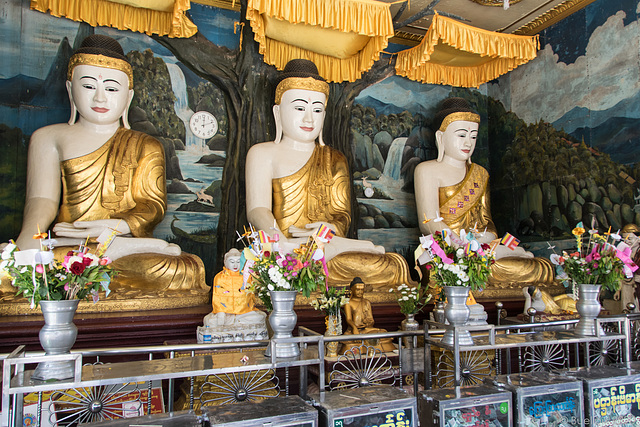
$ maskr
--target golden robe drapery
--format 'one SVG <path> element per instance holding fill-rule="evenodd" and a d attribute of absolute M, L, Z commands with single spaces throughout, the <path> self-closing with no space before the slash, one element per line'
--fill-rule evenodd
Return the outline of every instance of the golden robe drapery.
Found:
<path fill-rule="evenodd" d="M 350 208 L 350 185 L 347 161 L 343 154 L 329 147 L 317 145 L 310 159 L 300 170 L 289 176 L 273 180 L 273 214 L 280 228 L 286 237 L 290 237 L 288 230 L 290 226 L 304 227 L 308 223 L 319 221 L 327 222 L 337 226 L 337 236 L 346 236 L 351 221 Z M 404 283 L 412 284 L 407 263 L 399 254 L 387 253 L 383 255 L 359 252 L 347 252 L 336 256 L 328 262 L 329 276 L 329 283 L 333 285 L 348 285 L 354 277 L 359 276 L 376 291 Z"/>
<path fill-rule="evenodd" d="M 483 231 L 491 232 L 497 235 L 496 229 L 491 218 L 489 188 L 489 173 L 479 165 L 472 163 L 469 167 L 464 179 L 458 184 L 439 188 L 440 212 L 444 222 L 455 232 L 459 234 L 461 229 L 470 230 L 474 228 Z M 491 274 L 488 281 L 488 285 L 497 285 L 553 283 L 554 277 L 553 265 L 547 259 L 535 258 L 508 257 L 497 260 L 491 267 Z"/>
<path fill-rule="evenodd" d="M 109 141 L 96 151 L 78 158 L 67 160 L 61 163 L 63 187 L 62 202 L 56 222 L 86 221 L 104 219 L 121 219 L 128 224 L 133 237 L 151 237 L 155 226 L 163 219 L 166 208 L 166 188 L 164 150 L 162 144 L 154 138 L 142 133 L 120 128 Z M 207 293 L 209 288 L 205 282 L 204 266 L 199 257 L 186 253 L 176 256 L 148 253 L 125 256 L 116 260 L 111 266 L 120 273 L 112 282 L 111 289 L 117 293 L 119 288 L 137 295 L 141 293 L 157 295 L 167 291 L 198 291 Z M 65 255 L 70 248 L 56 248 L 56 254 Z"/>

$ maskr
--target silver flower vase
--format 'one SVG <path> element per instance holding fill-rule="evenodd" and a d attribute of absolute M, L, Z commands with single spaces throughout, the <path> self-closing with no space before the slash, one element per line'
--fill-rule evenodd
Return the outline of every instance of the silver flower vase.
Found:
<path fill-rule="evenodd" d="M 41 345 L 45 351 L 46 355 L 59 355 L 69 353 L 76 340 L 78 330 L 73 321 L 74 316 L 80 300 L 74 300 L 48 301 L 40 301 L 40 306 L 45 320 L 45 324 L 39 332 L 39 338 Z M 35 370 L 32 379 L 41 381 L 56 380 L 63 380 L 73 378 L 74 374 L 74 361 L 59 361 L 57 362 L 41 362 Z"/>
<path fill-rule="evenodd" d="M 401 331 L 417 331 L 419 328 L 419 322 L 415 320 L 415 313 L 410 314 L 405 314 L 405 319 L 401 323 Z M 403 337 L 404 346 L 407 348 L 413 348 L 413 337 Z"/>
<path fill-rule="evenodd" d="M 296 325 L 297 319 L 297 315 L 293 309 L 298 291 L 270 291 L 270 294 L 273 310 L 269 316 L 269 322 L 273 331 L 273 339 L 292 338 L 292 332 Z M 294 343 L 276 343 L 275 348 L 275 356 L 278 358 L 290 358 L 299 356 L 300 352 L 298 346 Z"/>
<path fill-rule="evenodd" d="M 445 295 L 447 299 L 447 303 L 444 310 L 445 317 L 449 324 L 443 336 L 442 341 L 443 344 L 453 346 L 454 344 L 454 328 L 465 325 L 470 315 L 470 311 L 466 304 L 470 289 L 469 287 L 455 286 L 444 286 Z M 473 339 L 469 331 L 465 330 L 458 330 L 457 339 L 459 345 L 473 345 Z"/>
<path fill-rule="evenodd" d="M 601 286 L 602 285 L 583 284 L 579 284 L 579 297 L 576 306 L 578 312 L 580 316 L 579 322 L 576 324 L 575 331 L 576 335 L 585 336 L 596 336 L 596 324 L 595 320 L 599 315 L 601 308 L 598 298 Z M 604 336 L 604 331 L 600 327 L 600 334 Z"/>
<path fill-rule="evenodd" d="M 433 313 L 434 321 L 440 323 L 445 323 L 445 319 L 446 320 L 444 311 L 445 303 L 441 301 L 437 301 L 434 306 Z"/>

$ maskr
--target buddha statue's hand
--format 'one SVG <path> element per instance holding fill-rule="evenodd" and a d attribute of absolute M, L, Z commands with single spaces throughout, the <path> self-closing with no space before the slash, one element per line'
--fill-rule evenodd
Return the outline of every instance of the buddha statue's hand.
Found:
<path fill-rule="evenodd" d="M 117 235 L 125 235 L 130 233 L 130 229 L 126 221 L 118 219 L 101 219 L 103 220 L 83 221 L 76 221 L 73 223 L 62 222 L 55 225 L 53 229 L 56 236 L 76 238 L 94 238 L 99 236 L 106 231 L 115 231 Z"/>
<path fill-rule="evenodd" d="M 181 250 L 179 246 L 160 239 L 152 238 L 116 237 L 115 237 L 104 254 L 112 260 L 116 260 L 125 256 L 144 253 L 163 254 L 169 256 L 180 256 Z"/>
<path fill-rule="evenodd" d="M 495 258 L 498 259 L 509 257 L 528 258 L 534 258 L 533 253 L 527 251 L 521 247 L 516 247 L 513 251 L 507 247 L 503 245 L 497 245 L 495 252 Z"/>
<path fill-rule="evenodd" d="M 306 224 L 304 228 L 294 226 L 290 226 L 288 230 L 290 234 L 294 237 L 306 237 L 314 235 L 317 231 L 320 226 L 324 225 L 328 227 L 336 233 L 336 227 L 332 224 L 324 222 L 314 222 L 312 223 Z"/>

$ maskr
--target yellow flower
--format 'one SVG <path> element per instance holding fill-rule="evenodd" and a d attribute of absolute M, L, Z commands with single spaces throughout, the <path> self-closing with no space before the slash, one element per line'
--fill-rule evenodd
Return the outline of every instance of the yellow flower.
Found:
<path fill-rule="evenodd" d="M 580 236 L 584 234 L 585 233 L 585 229 L 581 227 L 577 227 L 572 230 L 572 234 L 576 236 Z"/>

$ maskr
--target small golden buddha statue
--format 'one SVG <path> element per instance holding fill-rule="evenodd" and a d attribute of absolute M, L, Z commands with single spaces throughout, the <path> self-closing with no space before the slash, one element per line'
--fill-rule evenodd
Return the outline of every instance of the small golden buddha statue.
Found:
<path fill-rule="evenodd" d="M 374 320 L 370 301 L 364 297 L 365 289 L 365 284 L 360 277 L 355 277 L 350 284 L 350 289 L 351 293 L 349 301 L 343 308 L 345 316 L 345 320 L 348 326 L 344 335 L 355 335 L 373 333 L 388 332 L 384 329 L 374 327 Z M 386 339 L 368 341 L 364 343 L 379 348 L 383 351 L 392 351 L 396 348 L 391 339 Z M 358 346 L 362 342 L 345 342 L 342 348 L 342 352 L 349 350 L 353 345 Z"/>

